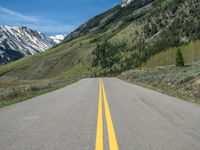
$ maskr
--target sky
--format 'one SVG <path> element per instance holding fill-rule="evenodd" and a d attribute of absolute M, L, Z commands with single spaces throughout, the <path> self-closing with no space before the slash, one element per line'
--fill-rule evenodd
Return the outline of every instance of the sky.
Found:
<path fill-rule="evenodd" d="M 42 32 L 47 35 L 64 34 L 68 34 L 82 24 L 93 17 L 111 8 L 123 0 L 0 0 L 0 24 L 3 24 L 11 26 L 26 26 L 32 29 L 38 30 L 38 31 Z"/>

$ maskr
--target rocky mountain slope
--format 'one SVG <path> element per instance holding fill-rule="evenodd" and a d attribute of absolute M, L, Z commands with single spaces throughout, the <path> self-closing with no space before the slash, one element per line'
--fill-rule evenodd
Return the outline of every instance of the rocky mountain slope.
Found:
<path fill-rule="evenodd" d="M 43 34 L 37 31 L 30 29 L 26 27 L 11 27 L 4 25 L 0 25 L 0 64 L 6 63 L 11 61 L 16 60 L 24 56 L 31 55 L 44 51 L 47 49 L 48 49 L 56 44 L 53 40 L 47 37 Z"/>
<path fill-rule="evenodd" d="M 63 41 L 63 39 L 68 35 L 64 34 L 61 34 L 63 35 L 55 35 L 48 37 L 50 38 L 56 43 L 58 44 L 59 43 Z"/>
<path fill-rule="evenodd" d="M 174 47 L 186 44 L 196 40 L 200 39 L 200 0 L 133 0 L 124 7 L 122 7 L 122 3 L 103 13 L 91 19 L 66 37 L 62 42 L 52 49 L 38 55 L 23 59 L 0 68 L 0 72 L 1 76 L 16 77 L 20 79 L 41 79 L 59 77 L 76 78 L 92 76 L 110 76 L 117 75 L 126 70 L 133 69 L 139 66 L 152 56 L 171 47 Z"/>

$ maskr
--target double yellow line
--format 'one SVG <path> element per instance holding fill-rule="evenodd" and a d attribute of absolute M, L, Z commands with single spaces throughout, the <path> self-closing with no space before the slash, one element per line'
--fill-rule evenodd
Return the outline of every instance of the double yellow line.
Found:
<path fill-rule="evenodd" d="M 103 132 L 103 104 L 104 102 L 104 107 L 106 119 L 107 128 L 108 134 L 109 146 L 110 150 L 118 150 L 117 138 L 116 137 L 114 128 L 110 111 L 106 95 L 104 85 L 102 79 L 99 79 L 100 88 L 99 89 L 99 95 L 98 112 L 97 124 L 96 139 L 96 149 L 94 150 L 102 150 L 104 149 Z"/>

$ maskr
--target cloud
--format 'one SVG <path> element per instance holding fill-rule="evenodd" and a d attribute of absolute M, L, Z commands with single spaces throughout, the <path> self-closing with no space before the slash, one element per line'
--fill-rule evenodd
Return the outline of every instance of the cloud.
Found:
<path fill-rule="evenodd" d="M 16 20 L 17 19 L 24 21 L 36 22 L 39 21 L 39 20 L 33 17 L 27 16 L 24 15 L 18 12 L 16 12 L 6 8 L 0 6 L 0 13 L 4 15 L 4 16 L 9 18 L 12 19 Z"/>
<path fill-rule="evenodd" d="M 77 27 L 73 25 L 67 25 L 57 21 L 51 20 L 41 17 L 28 16 L 23 14 L 19 12 L 14 11 L 0 6 L 0 19 L 2 24 L 5 24 L 13 26 L 26 26 L 33 29 L 43 32 L 47 34 L 53 34 L 68 33 L 72 31 Z"/>

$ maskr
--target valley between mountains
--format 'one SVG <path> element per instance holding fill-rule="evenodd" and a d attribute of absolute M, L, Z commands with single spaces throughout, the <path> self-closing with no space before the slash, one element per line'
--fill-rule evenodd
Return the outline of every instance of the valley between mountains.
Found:
<path fill-rule="evenodd" d="M 198 63 L 200 56 L 199 50 L 200 30 L 200 2 L 196 0 L 133 0 L 131 1 L 123 1 L 105 12 L 94 17 L 79 27 L 68 35 L 47 37 L 38 31 L 34 31 L 25 27 L 18 28 L 14 27 L 1 26 L 1 39 L 4 39 L 1 45 L 1 63 L 7 63 L 0 66 L 0 82 L 2 97 L 5 101 L 2 101 L 2 106 L 20 101 L 39 94 L 54 90 L 84 78 L 93 77 L 108 77 L 113 76 L 142 85 L 144 84 L 157 89 L 163 89 L 162 91 L 171 95 L 177 96 L 193 102 L 199 102 L 199 82 L 200 78 L 199 74 Z M 186 66 L 178 69 L 175 65 L 175 53 L 177 49 L 181 49 L 182 51 Z M 170 69 L 171 73 L 167 79 L 165 78 L 166 72 Z M 178 92 L 172 93 L 167 90 L 172 88 Z M 157 69 L 157 66 L 163 66 L 162 69 Z M 151 74 L 149 72 L 157 70 Z M 184 77 L 180 72 L 184 72 Z M 11 99 L 11 102 L 6 101 Z M 19 39 L 21 43 L 17 42 Z"/>
<path fill-rule="evenodd" d="M 83 6 L 85 10 L 81 15 L 85 15 L 86 11 L 94 11 L 85 5 L 90 3 L 95 4 L 104 2 L 98 1 L 70 1 L 53 1 L 45 0 L 45 5 L 38 5 L 33 12 L 28 5 L 25 7 L 13 2 L 4 4 L 14 4 L 23 10 L 27 8 L 30 13 L 40 14 L 44 9 L 47 16 L 58 19 L 59 23 L 52 20 L 39 19 L 29 16 L 8 9 L 0 6 L 0 11 L 16 17 L 20 20 L 32 20 L 32 26 L 45 23 L 52 30 L 59 30 L 46 32 L 42 26 L 44 33 L 24 26 L 19 27 L 0 24 L 0 148 L 4 150 L 97 150 L 177 150 L 200 150 L 200 34 L 200 0 L 124 0 L 112 6 L 108 10 L 93 17 L 69 33 L 51 35 L 47 33 L 58 33 L 69 30 L 73 26 L 63 25 L 64 19 L 77 20 L 76 15 Z M 43 4 L 38 0 L 33 0 L 32 4 Z M 71 11 L 78 11 L 74 15 L 66 14 Z M 66 6 L 61 4 L 78 4 L 82 5 Z M 0 18 L 10 19 L 0 14 Z M 103 3 L 111 5 L 110 0 Z"/>

